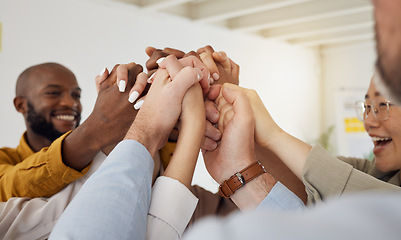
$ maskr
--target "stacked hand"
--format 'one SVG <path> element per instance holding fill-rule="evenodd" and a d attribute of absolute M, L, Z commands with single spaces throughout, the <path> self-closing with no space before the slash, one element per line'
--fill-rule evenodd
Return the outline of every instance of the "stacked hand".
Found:
<path fill-rule="evenodd" d="M 197 58 L 192 56 L 178 60 L 175 56 L 171 55 L 159 62 L 159 68 L 153 78 L 153 82 L 148 93 L 144 99 L 145 100 L 135 120 L 127 134 L 126 138 L 134 139 L 140 142 L 146 147 L 152 155 L 164 145 L 170 132 L 176 123 L 181 113 L 183 100 L 188 89 L 199 82 L 205 92 L 209 90 L 208 78 L 209 72 Z"/>
<path fill-rule="evenodd" d="M 220 112 L 220 116 L 218 122 L 218 126 L 223 135 L 220 143 L 216 149 L 212 151 L 204 151 L 205 164 L 212 177 L 220 184 L 225 180 L 235 173 L 238 172 L 250 164 L 256 161 L 256 158 L 254 150 L 254 117 L 247 96 L 240 90 L 231 84 L 225 84 L 221 89 L 219 96 L 216 100 L 217 108 Z"/>
<path fill-rule="evenodd" d="M 119 66 L 115 66 L 110 74 L 108 71 L 104 71 L 101 81 L 97 81 L 98 89 L 99 93 L 93 110 L 87 120 L 68 136 L 63 143 L 63 160 L 66 165 L 77 170 L 80 170 L 87 166 L 98 152 L 105 147 L 116 143 L 122 139 L 134 120 L 136 113 L 128 101 L 128 92 L 121 94 L 115 86 L 117 81 L 117 74 Z M 142 71 L 142 67 L 134 63 L 125 65 L 127 72 L 126 85 L 129 89 L 133 86 L 138 74 Z M 84 149 L 82 146 L 86 146 Z"/>

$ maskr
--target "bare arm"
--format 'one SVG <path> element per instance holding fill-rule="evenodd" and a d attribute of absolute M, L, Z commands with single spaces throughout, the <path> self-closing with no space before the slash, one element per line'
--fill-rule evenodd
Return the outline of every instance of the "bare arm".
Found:
<path fill-rule="evenodd" d="M 191 186 L 192 178 L 200 148 L 201 143 L 203 140 L 205 125 L 205 112 L 202 93 L 202 90 L 199 84 L 197 84 L 190 88 L 184 97 L 182 113 L 180 118 L 179 135 L 176 147 L 172 158 L 168 166 L 164 175 L 171 178 L 178 180 L 188 188 Z"/>

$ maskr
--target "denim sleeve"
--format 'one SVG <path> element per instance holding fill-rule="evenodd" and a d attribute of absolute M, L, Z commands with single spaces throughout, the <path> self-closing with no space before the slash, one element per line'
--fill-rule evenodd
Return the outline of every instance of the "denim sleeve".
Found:
<path fill-rule="evenodd" d="M 154 165 L 152 157 L 144 146 L 137 142 L 132 140 L 124 140 L 117 145 L 107 158 L 100 168 L 90 177 L 62 215 L 52 232 L 49 239 L 55 239 L 59 240 L 66 239 L 132 239 L 134 235 L 138 239 L 145 239 L 147 218 L 151 195 L 151 184 Z"/>
<path fill-rule="evenodd" d="M 301 199 L 299 198 L 291 191 L 281 183 L 278 181 L 266 197 L 259 205 L 256 209 L 265 209 L 270 208 L 268 209 L 287 210 L 294 210 L 301 209 L 305 206 Z"/>

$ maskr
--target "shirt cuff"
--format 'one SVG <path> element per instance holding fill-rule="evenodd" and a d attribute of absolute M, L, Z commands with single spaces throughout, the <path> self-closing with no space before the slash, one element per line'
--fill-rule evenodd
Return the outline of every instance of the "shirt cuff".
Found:
<path fill-rule="evenodd" d="M 273 187 L 269 193 L 266 197 L 259 205 L 256 209 L 267 209 L 265 208 L 280 210 L 294 210 L 301 209 L 305 206 L 301 199 L 299 198 L 291 191 L 280 182 L 278 181 Z"/>
<path fill-rule="evenodd" d="M 151 203 L 150 205 L 149 214 L 164 221 L 173 227 L 179 234 L 181 236 L 186 228 L 195 210 L 198 200 L 192 193 L 190 190 L 177 180 L 167 177 L 162 176 L 158 178 L 153 186 L 152 191 Z"/>

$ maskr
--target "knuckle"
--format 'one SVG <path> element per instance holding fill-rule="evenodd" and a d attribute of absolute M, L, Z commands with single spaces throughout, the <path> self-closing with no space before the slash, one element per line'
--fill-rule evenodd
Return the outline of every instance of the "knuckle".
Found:
<path fill-rule="evenodd" d="M 170 55 L 166 56 L 165 60 L 169 61 L 173 60 L 177 60 L 177 57 L 174 55 Z"/>

